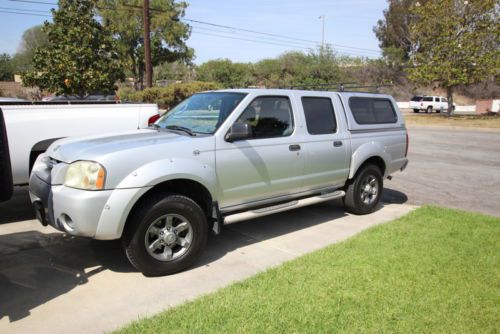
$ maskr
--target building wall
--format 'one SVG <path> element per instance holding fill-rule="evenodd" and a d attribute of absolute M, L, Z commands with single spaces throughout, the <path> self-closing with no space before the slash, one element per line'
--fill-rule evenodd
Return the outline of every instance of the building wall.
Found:
<path fill-rule="evenodd" d="M 16 97 L 25 95 L 23 88 L 19 82 L 9 81 L 0 81 L 0 91 L 3 96 L 10 97 Z"/>

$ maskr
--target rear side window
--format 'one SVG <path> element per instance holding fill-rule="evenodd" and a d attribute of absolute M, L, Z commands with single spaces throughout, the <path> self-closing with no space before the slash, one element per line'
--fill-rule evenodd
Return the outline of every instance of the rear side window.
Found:
<path fill-rule="evenodd" d="M 422 96 L 414 96 L 411 100 L 411 101 L 418 102 L 422 100 Z"/>
<path fill-rule="evenodd" d="M 423 101 L 428 102 L 433 102 L 433 97 L 425 97 L 424 96 Z"/>
<path fill-rule="evenodd" d="M 314 135 L 335 133 L 337 129 L 336 121 L 333 106 L 330 98 L 312 97 L 302 97 L 302 103 L 306 119 L 308 133 Z"/>
<path fill-rule="evenodd" d="M 435 102 L 440 102 L 440 98 L 438 97 L 436 97 L 435 100 Z"/>
<path fill-rule="evenodd" d="M 359 124 L 372 124 L 393 123 L 397 122 L 397 116 L 390 100 L 386 99 L 376 98 L 352 97 L 349 100 L 349 105 L 355 120 Z"/>

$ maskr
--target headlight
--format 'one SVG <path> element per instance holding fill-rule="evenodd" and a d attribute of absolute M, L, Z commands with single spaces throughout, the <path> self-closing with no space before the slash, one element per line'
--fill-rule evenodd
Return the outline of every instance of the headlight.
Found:
<path fill-rule="evenodd" d="M 67 172 L 66 170 L 64 185 L 70 187 L 79 189 L 90 190 L 99 190 L 104 189 L 104 184 L 106 173 L 105 169 L 99 164 L 95 162 L 89 161 L 76 161 L 69 166 Z"/>

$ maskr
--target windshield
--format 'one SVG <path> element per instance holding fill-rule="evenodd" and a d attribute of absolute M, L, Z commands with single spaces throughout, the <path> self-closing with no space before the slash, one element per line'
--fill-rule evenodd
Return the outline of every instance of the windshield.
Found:
<path fill-rule="evenodd" d="M 222 92 L 212 92 L 210 93 L 200 93 L 193 95 L 182 102 L 164 115 L 155 124 L 160 128 L 169 129 L 184 128 L 194 133 L 213 134 L 247 94 L 242 93 Z"/>

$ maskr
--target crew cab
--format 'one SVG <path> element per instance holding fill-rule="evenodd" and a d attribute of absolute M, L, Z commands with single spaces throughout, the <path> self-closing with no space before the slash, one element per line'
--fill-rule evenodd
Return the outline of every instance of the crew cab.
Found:
<path fill-rule="evenodd" d="M 154 104 L 135 104 L 95 103 L 78 101 L 57 103 L 0 101 L 0 201 L 8 200 L 12 196 L 13 186 L 28 184 L 30 170 L 39 154 L 43 153 L 54 141 L 66 137 L 108 133 L 116 131 L 136 130 L 140 128 L 146 128 L 159 118 L 158 106 Z"/>
<path fill-rule="evenodd" d="M 445 97 L 439 96 L 413 96 L 410 102 L 410 109 L 413 109 L 414 112 L 417 113 L 421 111 L 425 111 L 427 113 L 431 113 L 434 111 L 438 113 L 443 112 L 448 110 L 448 101 Z M 455 103 L 452 108 L 455 109 Z"/>
<path fill-rule="evenodd" d="M 190 266 L 202 253 L 210 230 L 218 234 L 224 224 L 342 197 L 347 211 L 356 214 L 368 214 L 376 209 L 382 193 L 384 179 L 407 166 L 408 138 L 404 120 L 392 96 L 366 93 L 258 89 L 233 89 L 198 93 L 185 100 L 163 116 L 149 129 L 110 135 L 63 139 L 54 143 L 35 162 L 30 181 L 30 196 L 39 220 L 71 235 L 100 239 L 121 239 L 126 255 L 132 264 L 146 275 L 163 275 L 177 272 Z"/>

